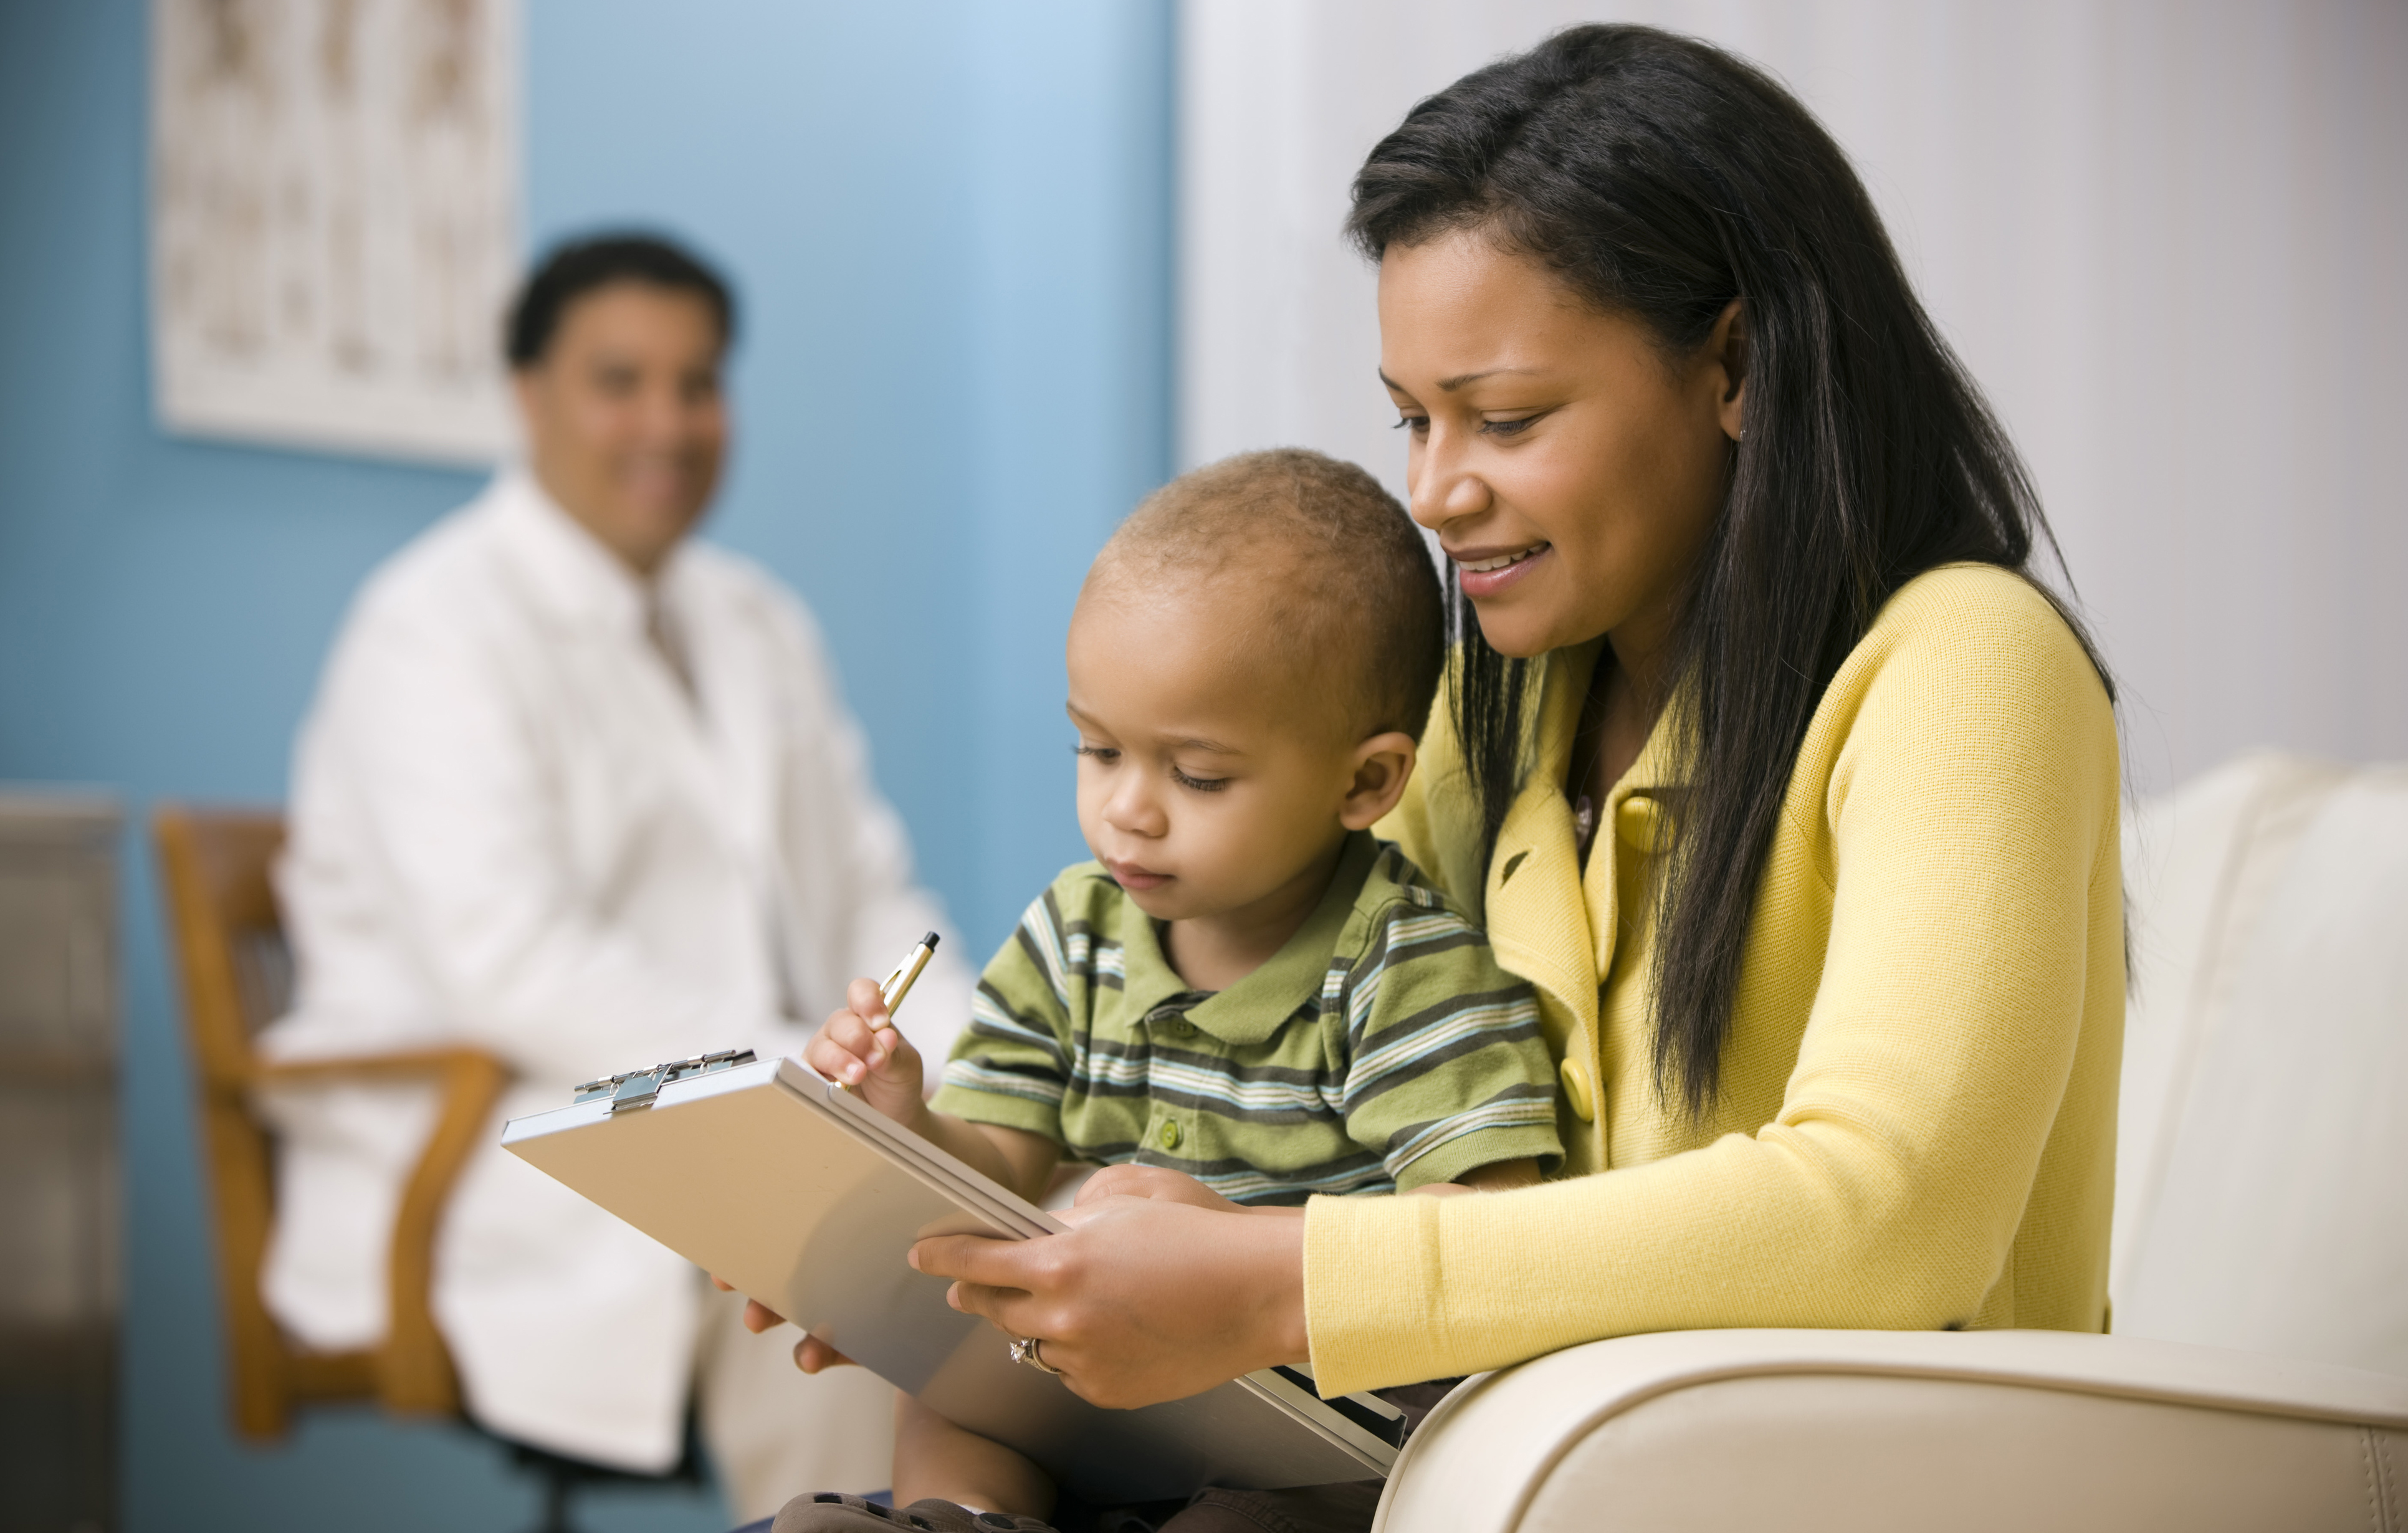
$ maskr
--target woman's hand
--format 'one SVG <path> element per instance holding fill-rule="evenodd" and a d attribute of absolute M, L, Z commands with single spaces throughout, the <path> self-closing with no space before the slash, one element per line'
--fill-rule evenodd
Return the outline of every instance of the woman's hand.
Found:
<path fill-rule="evenodd" d="M 793 1354 L 796 1367 L 807 1374 L 814 1374 L 827 1368 L 857 1365 L 819 1340 L 807 1334 L 795 1346 Z M 756 1335 L 786 1323 L 784 1318 L 748 1296 L 741 1322 L 748 1331 Z M 734 1286 L 712 1273 L 710 1281 L 722 1292 L 734 1292 Z"/>
<path fill-rule="evenodd" d="M 853 1090 L 875 1110 L 897 1123 L 914 1126 L 924 1110 L 923 1057 L 894 1025 L 875 981 L 858 977 L 847 988 L 848 1008 L 832 1013 L 801 1052 L 804 1061 L 826 1078 Z"/>
<path fill-rule="evenodd" d="M 830 1368 L 858 1366 L 851 1359 L 814 1337 L 805 1334 L 793 1350 L 794 1360 L 798 1369 L 807 1374 L 813 1374 Z"/>
<path fill-rule="evenodd" d="M 1014 1242 L 964 1236 L 932 1238 L 914 1246 L 910 1259 L 919 1270 L 956 1280 L 949 1299 L 957 1309 L 983 1316 L 1011 1337 L 1039 1339 L 1044 1362 L 1061 1370 L 1073 1392 L 1099 1406 L 1128 1408 L 1187 1397 L 1269 1365 L 1305 1361 L 1301 1218 L 1260 1218 L 1222 1200 L 1216 1209 L 1190 1196 L 1096 1193 L 1107 1168 L 1064 1217 L 1069 1233 Z M 1172 1183 L 1132 1178 L 1172 1193 Z M 1180 1177 L 1207 1199 L 1214 1196 Z"/>

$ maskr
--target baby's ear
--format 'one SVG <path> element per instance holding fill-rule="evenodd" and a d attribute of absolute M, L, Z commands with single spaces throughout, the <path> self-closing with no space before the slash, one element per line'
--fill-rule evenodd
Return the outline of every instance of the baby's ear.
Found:
<path fill-rule="evenodd" d="M 1350 830 L 1366 829 L 1388 813 L 1400 799 L 1417 760 L 1417 742 L 1404 732 L 1386 732 L 1364 739 L 1352 752 L 1353 776 L 1340 808 L 1340 822 Z"/>

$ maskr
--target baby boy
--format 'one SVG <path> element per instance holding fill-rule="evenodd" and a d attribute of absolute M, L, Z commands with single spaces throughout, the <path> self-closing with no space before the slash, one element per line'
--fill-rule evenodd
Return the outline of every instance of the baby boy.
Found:
<path fill-rule="evenodd" d="M 1557 1155 L 1554 1074 L 1530 991 L 1499 968 L 1478 930 L 1369 827 L 1396 804 L 1413 767 L 1444 660 L 1442 601 L 1430 558 L 1401 508 L 1364 470 L 1304 451 L 1240 455 L 1185 476 L 1148 497 L 1096 558 L 1080 595 L 1068 637 L 1068 716 L 1078 734 L 1078 815 L 1094 859 L 1060 874 L 983 973 L 973 1012 L 932 1101 L 923 1101 L 923 1060 L 879 1012 L 874 985 L 863 980 L 806 1049 L 807 1060 L 885 1113 L 1034 1200 L 1063 1159 L 1171 1168 L 1240 1204 L 1300 1204 L 1311 1196 L 1526 1184 Z M 938 1527 L 974 1526 L 964 1508 L 1034 1518 L 1049 1512 L 1054 1487 L 1026 1459 L 905 1400 L 898 1425 L 894 1498 Z M 882 1516 L 831 1500 L 809 1508 L 810 1528 L 891 1527 Z"/>

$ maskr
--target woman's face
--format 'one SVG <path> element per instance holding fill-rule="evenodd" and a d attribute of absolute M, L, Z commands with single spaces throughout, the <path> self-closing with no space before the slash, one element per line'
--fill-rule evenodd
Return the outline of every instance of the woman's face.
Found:
<path fill-rule="evenodd" d="M 1409 476 L 1412 517 L 1438 536 L 1491 644 L 1504 654 L 1525 657 L 1611 634 L 1625 666 L 1643 666 L 1669 632 L 1720 504 L 1731 441 L 1739 435 L 1743 337 L 1735 303 L 1694 357 L 1671 359 L 1641 322 L 1588 306 L 1540 263 L 1502 249 L 1476 230 L 1387 250 L 1380 267 L 1381 373 L 1411 435 Z"/>

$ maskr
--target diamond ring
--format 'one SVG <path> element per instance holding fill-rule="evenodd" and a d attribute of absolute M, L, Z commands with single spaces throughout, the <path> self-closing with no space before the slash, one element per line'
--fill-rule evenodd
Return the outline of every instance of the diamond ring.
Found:
<path fill-rule="evenodd" d="M 1032 1367 L 1047 1374 L 1059 1376 L 1062 1370 L 1052 1366 L 1043 1359 L 1040 1350 L 1041 1342 L 1038 1338 L 1015 1339 L 1010 1345 L 1010 1354 L 1013 1361 Z"/>

